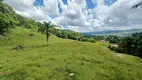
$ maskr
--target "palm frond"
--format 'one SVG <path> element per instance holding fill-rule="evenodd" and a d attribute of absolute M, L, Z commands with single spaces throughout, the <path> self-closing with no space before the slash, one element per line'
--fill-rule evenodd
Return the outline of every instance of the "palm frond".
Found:
<path fill-rule="evenodd" d="M 135 9 L 139 7 L 142 7 L 142 1 L 138 3 L 131 7 L 131 9 Z"/>
<path fill-rule="evenodd" d="M 40 27 L 38 30 L 38 32 L 45 33 L 45 28 L 44 27 Z"/>

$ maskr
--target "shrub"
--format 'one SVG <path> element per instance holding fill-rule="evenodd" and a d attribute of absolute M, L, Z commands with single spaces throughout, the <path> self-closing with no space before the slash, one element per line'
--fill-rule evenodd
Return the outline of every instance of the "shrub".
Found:
<path fill-rule="evenodd" d="M 115 51 L 119 53 L 124 53 L 124 50 L 123 49 L 119 47 L 115 47 Z"/>
<path fill-rule="evenodd" d="M 115 47 L 110 45 L 107 47 L 111 50 L 115 50 Z"/>
<path fill-rule="evenodd" d="M 96 41 L 95 40 L 91 40 L 91 43 L 95 43 Z"/>

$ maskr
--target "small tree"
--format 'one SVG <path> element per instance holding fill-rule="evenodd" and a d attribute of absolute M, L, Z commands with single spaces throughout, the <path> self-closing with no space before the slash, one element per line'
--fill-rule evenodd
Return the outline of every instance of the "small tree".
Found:
<path fill-rule="evenodd" d="M 43 22 L 45 23 L 41 26 L 40 27 L 38 30 L 38 32 L 40 32 L 46 34 L 46 38 L 47 44 L 48 46 L 48 42 L 51 30 L 52 29 L 54 25 L 51 24 L 51 22 Z"/>
<path fill-rule="evenodd" d="M 142 58 L 142 38 L 138 43 L 137 54 L 136 55 Z"/>

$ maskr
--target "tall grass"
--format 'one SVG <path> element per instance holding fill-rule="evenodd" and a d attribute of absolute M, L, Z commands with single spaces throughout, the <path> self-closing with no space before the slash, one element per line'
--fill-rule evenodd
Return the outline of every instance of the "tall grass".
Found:
<path fill-rule="evenodd" d="M 112 52 L 107 48 L 106 44 L 101 43 L 97 42 L 96 43 L 80 42 L 71 40 L 63 39 L 58 38 L 52 35 L 49 40 L 49 45 L 47 46 L 43 46 L 46 44 L 46 40 L 45 35 L 39 34 L 34 31 L 29 30 L 31 29 L 26 29 L 18 27 L 9 32 L 2 37 L 0 37 L 0 80 L 142 80 L 142 59 L 128 55 Z M 25 48 L 20 50 L 15 51 L 10 49 L 18 45 L 21 45 Z M 29 36 L 29 34 L 34 34 L 34 36 Z M 71 77 L 70 74 L 74 74 Z M 117 55 L 121 55 L 122 56 L 117 56 Z"/>

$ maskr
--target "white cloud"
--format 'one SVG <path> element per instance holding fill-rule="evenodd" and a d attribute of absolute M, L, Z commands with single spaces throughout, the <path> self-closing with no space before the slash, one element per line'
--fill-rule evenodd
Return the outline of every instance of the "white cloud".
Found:
<path fill-rule="evenodd" d="M 8 4 L 13 7 L 15 11 L 19 14 L 23 15 L 23 16 L 31 18 L 38 21 L 47 21 L 52 19 L 48 16 L 51 15 L 57 16 L 59 15 L 58 8 L 58 4 L 57 0 L 45 0 L 43 1 L 45 6 L 44 7 L 42 6 L 38 7 L 34 6 L 34 4 L 35 0 L 5 0 L 4 2 Z"/>
<path fill-rule="evenodd" d="M 46 6 L 40 8 L 44 11 L 44 12 L 49 14 L 50 15 L 54 15 L 55 16 L 59 15 L 59 11 L 58 4 L 57 0 L 43 0 L 43 4 Z"/>
<path fill-rule="evenodd" d="M 131 1 L 129 0 L 118 0 L 117 2 L 110 6 L 107 10 L 109 10 L 109 11 L 105 18 L 104 19 L 105 26 L 111 27 L 115 27 L 119 28 L 124 27 L 123 29 L 128 28 L 126 27 L 133 28 L 137 25 L 142 24 L 142 19 L 141 12 L 142 14 L 142 9 L 139 9 L 141 8 L 135 10 L 131 10 L 131 6 L 132 6 L 136 3 L 140 1 L 138 0 Z M 112 20 L 110 23 L 109 20 Z M 134 23 L 135 25 L 135 26 L 133 25 Z"/>
<path fill-rule="evenodd" d="M 141 12 L 142 14 L 142 8 L 140 8 L 133 10 L 130 9 L 133 5 L 139 2 L 139 0 L 131 0 L 133 1 L 127 0 L 118 0 L 113 4 L 109 6 L 107 5 L 105 5 L 104 0 L 92 0 L 93 3 L 98 5 L 97 6 L 97 7 L 93 9 L 88 9 L 87 2 L 88 0 L 67 0 L 67 4 L 64 4 L 62 0 L 43 0 L 44 6 L 39 6 L 37 7 L 33 5 L 35 1 L 36 0 L 5 0 L 4 2 L 12 6 L 16 12 L 26 17 L 28 17 L 38 21 L 47 21 L 49 20 L 56 24 L 60 25 L 61 26 L 68 26 L 68 30 L 69 29 L 80 32 L 93 31 L 110 30 L 121 29 L 125 29 L 138 28 L 142 27 L 142 17 Z M 49 17 L 52 15 L 54 18 Z M 60 8 L 61 8 L 62 12 L 60 12 Z M 59 6 L 60 3 L 60 7 Z"/>

